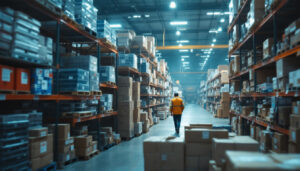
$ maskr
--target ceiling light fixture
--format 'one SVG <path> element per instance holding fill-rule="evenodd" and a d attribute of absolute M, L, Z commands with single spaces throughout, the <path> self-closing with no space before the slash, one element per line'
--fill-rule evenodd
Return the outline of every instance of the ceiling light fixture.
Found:
<path fill-rule="evenodd" d="M 170 25 L 186 25 L 189 23 L 186 21 L 174 21 L 170 22 Z"/>
<path fill-rule="evenodd" d="M 120 24 L 110 24 L 110 28 L 121 28 L 123 26 Z"/>
<path fill-rule="evenodd" d="M 178 40 L 177 43 L 189 43 L 189 40 Z"/>
<path fill-rule="evenodd" d="M 226 22 L 225 21 L 225 19 L 223 18 L 219 21 L 222 23 Z"/>
<path fill-rule="evenodd" d="M 228 15 L 231 13 L 229 12 L 207 12 L 206 15 L 216 15 L 217 16 Z"/>
<path fill-rule="evenodd" d="M 179 44 L 179 47 L 182 47 L 182 44 Z"/>
<path fill-rule="evenodd" d="M 216 39 L 213 39 L 213 42 L 216 42 Z"/>
<path fill-rule="evenodd" d="M 181 59 L 181 61 L 184 61 L 184 59 Z"/>
<path fill-rule="evenodd" d="M 141 15 L 133 15 L 133 18 L 141 18 Z"/>
<path fill-rule="evenodd" d="M 181 35 L 181 32 L 180 31 L 176 31 L 176 35 L 179 36 Z"/>
<path fill-rule="evenodd" d="M 149 18 L 150 16 L 151 15 L 147 14 L 146 13 L 145 18 Z"/>
<path fill-rule="evenodd" d="M 214 45 L 216 44 L 211 44 L 212 47 L 216 46 Z"/>
<path fill-rule="evenodd" d="M 222 32 L 223 28 L 222 30 L 222 27 L 219 27 L 218 30 L 218 32 Z"/>
<path fill-rule="evenodd" d="M 188 50 L 186 49 L 183 49 L 179 50 L 179 52 L 188 52 Z"/>
<path fill-rule="evenodd" d="M 181 58 L 189 58 L 189 56 L 181 56 Z"/>
<path fill-rule="evenodd" d="M 176 8 L 176 3 L 173 1 L 172 0 L 169 7 L 173 9 Z"/>

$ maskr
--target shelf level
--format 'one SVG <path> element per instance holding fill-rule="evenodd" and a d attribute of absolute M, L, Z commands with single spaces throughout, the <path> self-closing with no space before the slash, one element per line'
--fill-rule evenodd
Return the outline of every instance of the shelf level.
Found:
<path fill-rule="evenodd" d="M 104 83 L 100 83 L 100 88 L 105 88 L 114 89 L 118 89 L 118 86 Z"/>
<path fill-rule="evenodd" d="M 299 94 L 296 92 L 287 92 L 289 93 L 281 92 L 273 92 L 271 93 L 253 93 L 238 95 L 231 95 L 232 98 L 244 98 L 251 97 L 255 98 L 262 97 L 299 97 Z"/>
<path fill-rule="evenodd" d="M 116 116 L 118 113 L 116 111 L 111 113 L 99 114 L 94 116 L 79 118 L 62 118 L 61 117 L 60 122 L 64 122 L 71 123 L 73 127 L 74 126 L 77 124 L 75 123 L 79 123 L 93 120 L 109 117 L 112 116 Z"/>
<path fill-rule="evenodd" d="M 242 6 L 239 10 L 237 14 L 230 25 L 229 25 L 227 33 L 229 34 L 229 32 L 231 32 L 234 26 L 237 22 L 239 18 L 240 18 L 242 13 L 244 12 L 245 8 L 248 4 L 250 1 L 251 0 L 245 0 L 243 5 Z"/>
<path fill-rule="evenodd" d="M 63 95 L 41 95 L 23 94 L 0 94 L 0 101 L 4 101 L 13 100 L 17 101 L 20 100 L 34 100 L 51 101 L 59 101 L 76 100 L 99 100 L 100 98 L 100 96 L 81 96 Z"/>
<path fill-rule="evenodd" d="M 141 107 L 141 109 L 146 109 L 159 106 L 164 105 L 166 105 L 166 103 L 164 103 L 160 104 L 150 105 L 145 107 Z"/>

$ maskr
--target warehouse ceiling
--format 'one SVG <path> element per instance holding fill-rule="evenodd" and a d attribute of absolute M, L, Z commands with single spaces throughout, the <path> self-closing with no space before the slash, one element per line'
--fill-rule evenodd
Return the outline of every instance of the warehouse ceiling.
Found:
<path fill-rule="evenodd" d="M 228 0 L 100 0 L 94 0 L 94 4 L 99 10 L 99 17 L 107 20 L 112 24 L 121 24 L 123 29 L 131 29 L 140 35 L 152 35 L 156 37 L 158 46 L 163 46 L 163 34 L 165 31 L 165 45 L 179 45 L 181 40 L 188 41 L 187 43 L 180 43 L 183 45 L 210 45 L 213 43 L 217 45 L 228 44 L 228 36 L 226 32 L 228 25 L 228 15 L 223 13 L 228 12 Z M 197 72 L 206 71 L 210 68 L 215 68 L 220 64 L 228 64 L 227 56 L 228 52 L 228 49 L 214 49 L 210 52 L 206 52 L 202 50 L 189 50 L 184 52 L 179 52 L 179 50 L 161 50 L 162 57 L 167 60 L 171 72 Z M 185 89 L 192 90 L 191 86 L 198 87 L 200 80 L 206 78 L 206 74 L 195 74 L 191 75 L 177 74 L 172 74 L 173 80 L 180 80 L 183 87 L 190 87 Z M 186 21 L 187 25 L 177 26 L 169 24 L 173 21 Z M 176 3 L 176 8 L 170 8 L 170 4 L 172 1 Z M 183 62 L 190 62 L 187 66 L 183 67 Z M 182 62 L 182 56 L 189 56 L 186 58 Z M 206 55 L 210 55 L 205 63 Z M 179 31 L 180 35 L 175 34 Z"/>

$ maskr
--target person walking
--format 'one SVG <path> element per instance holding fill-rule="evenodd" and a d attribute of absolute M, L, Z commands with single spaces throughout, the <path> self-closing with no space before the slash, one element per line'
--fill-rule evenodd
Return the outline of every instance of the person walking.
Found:
<path fill-rule="evenodd" d="M 182 114 L 184 109 L 184 104 L 182 99 L 180 98 L 179 97 L 178 93 L 175 93 L 174 96 L 175 97 L 171 100 L 170 109 L 171 114 L 173 117 L 176 133 L 177 134 L 179 134 L 181 119 Z"/>

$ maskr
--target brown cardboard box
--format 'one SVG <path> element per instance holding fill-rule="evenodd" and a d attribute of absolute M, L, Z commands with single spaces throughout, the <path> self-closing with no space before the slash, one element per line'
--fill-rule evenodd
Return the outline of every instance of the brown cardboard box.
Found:
<path fill-rule="evenodd" d="M 185 129 L 199 128 L 203 128 L 212 129 L 213 128 L 213 124 L 208 123 L 204 123 L 202 124 L 190 124 L 190 125 L 185 127 Z"/>
<path fill-rule="evenodd" d="M 138 102 L 136 101 L 140 101 L 140 82 L 133 82 L 132 92 L 133 100 L 133 101 Z M 135 108 L 139 107 L 139 105 L 138 107 L 136 103 L 135 105 Z"/>
<path fill-rule="evenodd" d="M 228 84 L 229 82 L 229 76 L 228 72 L 221 72 L 221 81 L 220 79 L 221 83 L 222 84 Z"/>
<path fill-rule="evenodd" d="M 92 145 L 88 147 L 83 148 L 85 147 L 76 148 L 76 156 L 81 157 L 86 157 L 90 155 L 93 151 L 93 147 L 94 148 Z"/>
<path fill-rule="evenodd" d="M 215 161 L 214 160 L 210 160 L 209 163 L 209 171 L 221 171 L 221 168 L 217 166 Z"/>
<path fill-rule="evenodd" d="M 255 138 L 259 143 L 260 141 L 262 128 L 258 126 L 256 128 L 256 136 Z"/>
<path fill-rule="evenodd" d="M 288 151 L 288 136 L 277 132 L 275 132 L 273 136 L 272 146 L 273 146 L 272 150 L 278 153 L 287 153 Z"/>
<path fill-rule="evenodd" d="M 98 141 L 93 141 L 92 144 L 92 150 L 93 152 L 98 150 Z"/>
<path fill-rule="evenodd" d="M 70 151 L 73 151 L 75 148 L 74 144 L 70 144 L 66 145 L 58 145 L 58 153 L 66 153 Z"/>
<path fill-rule="evenodd" d="M 283 166 L 282 170 L 300 170 L 299 162 L 300 158 L 300 155 L 298 154 L 283 154 L 271 153 L 269 156 L 277 163 L 279 164 L 277 165 Z"/>
<path fill-rule="evenodd" d="M 62 139 L 58 140 L 58 146 L 65 146 L 69 145 L 74 144 L 74 138 L 72 137 L 67 138 L 69 139 L 63 140 Z"/>
<path fill-rule="evenodd" d="M 118 90 L 118 101 L 121 102 L 126 101 L 124 102 L 131 101 L 132 101 L 132 88 L 130 87 L 119 87 Z"/>
<path fill-rule="evenodd" d="M 29 130 L 29 137 L 35 137 L 37 138 L 42 137 L 46 137 L 48 134 L 48 128 L 46 127 L 42 127 L 40 128 L 33 128 Z"/>
<path fill-rule="evenodd" d="M 254 109 L 254 107 L 252 106 L 243 106 L 242 109 L 242 115 L 247 116 L 251 115 L 250 114 Z"/>
<path fill-rule="evenodd" d="M 175 137 L 150 137 L 144 141 L 143 147 L 144 151 L 144 153 L 145 171 L 156 170 L 165 170 L 180 171 L 184 170 L 184 142 L 183 138 Z"/>
<path fill-rule="evenodd" d="M 206 156 L 210 158 L 211 156 L 212 145 L 207 143 L 185 143 L 185 155 L 188 156 Z"/>
<path fill-rule="evenodd" d="M 86 148 L 91 146 L 92 144 L 92 142 L 93 140 L 91 135 L 87 135 L 89 136 L 78 136 L 74 138 L 75 146 L 76 149 L 81 148 Z"/>
<path fill-rule="evenodd" d="M 296 144 L 291 142 L 289 142 L 288 148 L 288 152 L 291 153 L 300 153 L 300 144 Z"/>
<path fill-rule="evenodd" d="M 70 136 L 70 124 L 58 124 L 57 129 L 58 127 L 58 139 L 61 140 L 67 140 Z M 53 133 L 55 133 L 55 124 L 51 124 L 50 126 L 49 124 L 49 128 L 48 126 L 50 132 Z"/>
<path fill-rule="evenodd" d="M 185 161 L 185 169 L 183 170 L 188 171 L 204 170 L 208 170 L 209 168 L 209 162 L 210 158 L 205 156 L 200 156 L 202 157 L 196 156 L 186 156 Z"/>
<path fill-rule="evenodd" d="M 213 160 L 215 160 L 218 166 L 220 166 L 225 158 L 225 153 L 227 150 L 238 151 L 259 151 L 259 143 L 255 140 L 253 139 L 249 136 L 237 136 L 232 138 L 226 139 L 219 139 L 215 138 L 213 139 L 212 150 Z"/>
<path fill-rule="evenodd" d="M 270 38 L 266 39 L 263 43 L 263 58 L 265 59 L 272 56 L 272 52 L 273 42 L 274 44 L 273 38 Z"/>
<path fill-rule="evenodd" d="M 298 115 L 292 114 L 294 115 L 290 115 L 290 128 L 300 129 L 300 115 Z"/>
<path fill-rule="evenodd" d="M 257 137 L 256 132 L 256 126 L 252 125 L 250 127 L 250 136 L 254 139 L 256 139 L 256 135 Z"/>
<path fill-rule="evenodd" d="M 228 71 L 229 69 L 228 65 L 218 65 L 218 70 L 219 72 L 224 71 Z"/>
<path fill-rule="evenodd" d="M 281 126 L 288 127 L 290 123 L 290 116 L 292 113 L 292 107 L 290 106 L 279 106 L 278 109 L 278 117 L 279 123 Z"/>
<path fill-rule="evenodd" d="M 140 122 L 140 108 L 135 108 L 133 112 L 133 119 L 134 123 Z"/>
<path fill-rule="evenodd" d="M 280 170 L 276 163 L 267 155 L 263 153 L 259 152 L 251 152 L 233 151 L 227 151 L 226 154 L 226 162 L 227 160 L 226 167 L 226 171 L 260 171 L 264 170 L 271 171 L 278 171 Z"/>
<path fill-rule="evenodd" d="M 185 130 L 185 142 L 192 142 L 207 143 L 211 143 L 213 138 L 228 138 L 228 131 L 225 129 L 210 129 L 198 128 L 194 128 L 196 129 L 191 129 Z"/>
<path fill-rule="evenodd" d="M 300 129 L 292 128 L 290 128 L 290 136 L 289 141 L 297 144 L 300 144 Z"/>
<path fill-rule="evenodd" d="M 131 77 L 119 76 L 118 79 L 118 87 L 128 87 L 132 88 L 133 84 L 132 79 Z"/>
<path fill-rule="evenodd" d="M 75 158 L 76 156 L 76 150 L 72 150 L 74 151 L 70 151 L 66 153 L 62 153 L 58 154 L 58 161 L 56 162 L 64 164 L 64 162 L 69 161 Z"/>
<path fill-rule="evenodd" d="M 31 159 L 41 157 L 46 155 L 50 153 L 53 153 L 53 134 L 49 134 L 48 136 L 40 138 L 34 138 L 30 137 L 29 140 L 30 160 Z"/>
<path fill-rule="evenodd" d="M 147 133 L 149 130 L 150 126 L 150 122 L 148 118 L 144 121 L 143 122 L 143 126 L 142 130 L 143 128 L 143 133 Z"/>
<path fill-rule="evenodd" d="M 292 113 L 296 115 L 300 115 L 300 101 L 296 101 L 298 102 L 293 102 L 292 105 Z"/>
<path fill-rule="evenodd" d="M 109 135 L 113 135 L 113 131 L 112 127 L 101 127 L 101 131 L 108 133 L 106 134 Z"/>
<path fill-rule="evenodd" d="M 31 168 L 33 171 L 37 171 L 36 170 L 46 166 L 53 162 L 53 153 L 50 153 L 44 156 L 40 157 L 39 157 L 32 159 L 31 160 Z"/>
<path fill-rule="evenodd" d="M 263 130 L 265 131 L 261 131 L 260 147 L 260 150 L 266 152 L 271 149 L 272 149 L 272 141 L 271 132 L 267 130 Z"/>
<path fill-rule="evenodd" d="M 140 119 L 143 123 L 144 122 L 148 119 L 148 113 L 146 112 L 140 112 Z"/>

